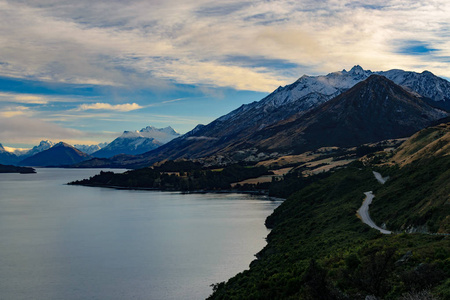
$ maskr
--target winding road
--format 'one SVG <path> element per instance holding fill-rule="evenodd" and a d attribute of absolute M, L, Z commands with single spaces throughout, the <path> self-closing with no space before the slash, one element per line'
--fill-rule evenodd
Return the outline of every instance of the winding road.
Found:
<path fill-rule="evenodd" d="M 386 234 L 391 234 L 392 232 L 381 228 L 376 225 L 370 217 L 369 212 L 369 206 L 372 202 L 372 201 L 375 196 L 372 191 L 369 191 L 364 193 L 366 196 L 361 207 L 358 209 L 357 214 L 360 218 L 362 221 L 364 223 L 375 229 L 379 230 L 381 233 Z M 385 177 L 384 179 L 380 173 L 374 171 L 373 173 L 376 179 L 382 184 L 384 184 L 389 177 Z"/>

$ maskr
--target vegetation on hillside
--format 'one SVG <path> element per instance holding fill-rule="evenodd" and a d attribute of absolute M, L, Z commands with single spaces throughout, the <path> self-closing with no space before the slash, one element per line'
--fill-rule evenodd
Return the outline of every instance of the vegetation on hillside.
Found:
<path fill-rule="evenodd" d="M 450 244 L 447 236 L 415 234 L 384 235 L 362 223 L 355 215 L 364 198 L 363 192 L 371 190 L 379 184 L 374 178 L 370 168 L 361 168 L 360 164 L 355 163 L 348 168 L 336 171 L 326 177 L 302 188 L 286 200 L 267 220 L 267 225 L 273 229 L 268 238 L 268 245 L 257 255 L 259 259 L 252 263 L 250 269 L 239 274 L 227 282 L 214 285 L 214 292 L 209 299 L 364 299 L 368 295 L 373 295 L 381 299 L 401 299 L 402 295 L 420 293 L 428 293 L 446 299 L 450 296 Z"/>
<path fill-rule="evenodd" d="M 261 166 L 255 167 L 251 167 L 235 164 L 219 169 L 202 169 L 201 165 L 193 162 L 185 161 L 176 162 L 172 161 L 168 161 L 161 165 L 150 168 L 146 168 L 134 170 L 119 174 L 111 172 L 103 172 L 88 179 L 80 180 L 68 183 L 74 185 L 80 185 L 110 187 L 135 188 L 143 188 L 163 190 L 195 191 L 200 190 L 227 190 L 231 189 L 231 183 L 238 182 L 250 178 L 258 177 L 269 173 L 266 167 Z"/>
<path fill-rule="evenodd" d="M 385 174 L 390 173 L 390 179 L 383 185 L 379 185 L 374 191 L 376 198 L 370 210 L 372 219 L 379 224 L 385 224 L 391 230 L 416 230 L 437 233 L 450 233 L 450 156 L 437 157 L 427 158 L 405 166 L 401 168 L 390 168 L 391 170 L 384 169 Z"/>

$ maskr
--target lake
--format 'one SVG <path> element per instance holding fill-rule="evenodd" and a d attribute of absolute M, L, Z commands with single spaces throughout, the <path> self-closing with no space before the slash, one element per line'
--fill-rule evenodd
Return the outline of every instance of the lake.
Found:
<path fill-rule="evenodd" d="M 98 173 L 99 169 L 37 169 L 38 174 L 0 174 L 0 299 L 203 299 L 211 294 L 211 284 L 224 281 L 247 268 L 256 253 L 264 247 L 268 231 L 264 225 L 264 219 L 282 202 L 272 201 L 265 197 L 240 194 L 183 194 L 175 192 L 124 190 L 64 185 L 69 181 L 86 178 Z"/>

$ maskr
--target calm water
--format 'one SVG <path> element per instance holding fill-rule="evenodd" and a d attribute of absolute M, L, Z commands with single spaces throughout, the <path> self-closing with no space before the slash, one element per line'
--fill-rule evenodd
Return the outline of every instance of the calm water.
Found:
<path fill-rule="evenodd" d="M 210 284 L 223 281 L 247 268 L 257 252 L 263 248 L 268 232 L 264 226 L 264 220 L 280 203 L 260 197 L 236 194 L 205 194 L 185 195 L 177 193 L 144 191 L 133 191 L 63 185 L 69 181 L 95 175 L 100 170 L 38 169 L 38 174 L 0 174 L 0 299 L 203 299 L 211 293 Z"/>

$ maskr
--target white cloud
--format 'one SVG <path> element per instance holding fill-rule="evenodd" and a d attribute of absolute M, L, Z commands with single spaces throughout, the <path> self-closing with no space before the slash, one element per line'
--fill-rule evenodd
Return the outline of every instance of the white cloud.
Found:
<path fill-rule="evenodd" d="M 61 125 L 31 117 L 21 115 L 10 118 L 0 118 L 0 141 L 4 146 L 10 144 L 36 145 L 42 140 L 50 140 L 55 142 L 62 141 L 72 144 L 97 144 L 100 142 L 111 141 L 120 135 L 120 132 L 96 131 L 83 131 L 61 126 Z"/>
<path fill-rule="evenodd" d="M 112 105 L 108 103 L 95 103 L 93 104 L 82 104 L 76 109 L 77 111 L 92 110 L 109 110 L 113 111 L 126 112 L 136 110 L 144 108 L 136 103 L 131 103 Z"/>
<path fill-rule="evenodd" d="M 12 93 L 6 93 L 0 92 L 0 101 L 7 102 L 23 103 L 34 104 L 46 104 L 49 102 L 47 98 L 43 96 L 30 94 Z"/>
<path fill-rule="evenodd" d="M 30 116 L 34 113 L 27 107 L 23 106 L 10 106 L 8 107 L 3 107 L 1 112 L 0 110 L 0 116 L 6 118 L 11 118 L 21 116 Z"/>

